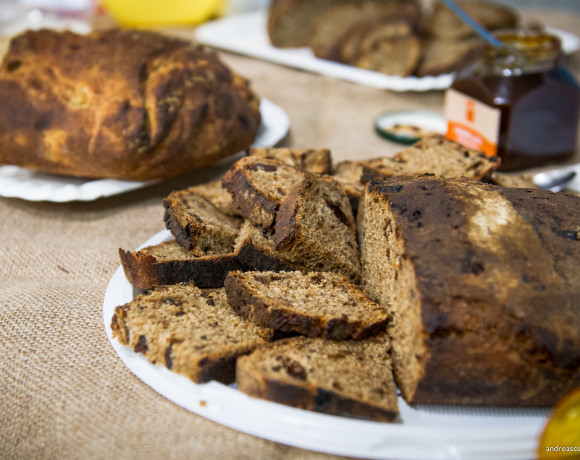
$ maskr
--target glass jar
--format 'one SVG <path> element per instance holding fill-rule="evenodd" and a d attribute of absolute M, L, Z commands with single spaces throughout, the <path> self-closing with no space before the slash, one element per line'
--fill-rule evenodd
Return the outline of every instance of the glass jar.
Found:
<path fill-rule="evenodd" d="M 489 155 L 497 155 L 501 157 L 500 171 L 513 171 L 568 160 L 573 156 L 576 148 L 580 103 L 580 89 L 576 81 L 561 64 L 562 53 L 558 38 L 543 32 L 519 31 L 502 33 L 497 36 L 506 46 L 497 48 L 489 46 L 483 49 L 479 57 L 457 73 L 445 100 L 445 113 L 448 125 L 447 137 L 470 147 L 484 150 Z"/>

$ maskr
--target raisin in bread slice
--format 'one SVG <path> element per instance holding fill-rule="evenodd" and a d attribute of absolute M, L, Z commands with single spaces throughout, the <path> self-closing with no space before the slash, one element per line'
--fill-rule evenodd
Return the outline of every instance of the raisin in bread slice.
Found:
<path fill-rule="evenodd" d="M 311 173 L 320 174 L 330 174 L 332 167 L 332 157 L 329 149 L 307 149 L 285 148 L 261 148 L 253 147 L 249 149 L 249 155 L 254 157 L 272 159 L 280 161 L 286 164 Z"/>
<path fill-rule="evenodd" d="M 151 363 L 162 365 L 175 372 L 184 375 L 196 383 L 201 383 L 216 380 L 225 383 L 232 383 L 235 379 L 235 365 L 238 357 L 266 344 L 271 339 L 273 334 L 271 330 L 261 328 L 243 319 L 234 313 L 228 304 L 224 290 L 201 290 L 190 285 L 176 285 L 156 288 L 134 298 L 131 302 L 116 308 L 111 325 L 113 335 L 121 344 L 130 346 L 135 352 L 142 353 Z"/>
<path fill-rule="evenodd" d="M 499 157 L 489 157 L 482 151 L 468 148 L 456 142 L 447 139 L 443 136 L 438 134 L 424 137 L 413 145 L 402 150 L 393 157 L 383 157 L 365 161 L 363 165 L 362 181 L 366 182 L 371 179 L 377 179 L 398 176 L 414 176 L 424 174 L 429 174 L 441 177 L 466 177 L 485 181 L 489 179 L 494 170 L 499 166 Z"/>
<path fill-rule="evenodd" d="M 308 174 L 278 160 L 249 156 L 239 160 L 227 171 L 222 180 L 223 185 L 232 196 L 233 202 L 240 208 L 242 215 L 253 223 L 265 228 L 270 228 L 274 223 L 278 209 L 282 200 L 295 185 L 300 183 Z"/>
<path fill-rule="evenodd" d="M 317 338 L 294 337 L 269 344 L 238 360 L 236 375 L 237 389 L 251 396 L 303 409 L 334 415 L 379 421 L 392 421 L 397 417 L 398 411 L 397 399 L 389 356 L 389 341 L 385 334 L 359 341 L 336 341 Z"/>
<path fill-rule="evenodd" d="M 210 288 L 222 287 L 228 271 L 241 269 L 235 253 L 216 255 L 198 256 L 179 245 L 176 240 L 165 242 L 136 251 L 118 250 L 125 275 L 130 284 L 136 287 L 146 289 L 156 286 L 174 284 L 185 282 L 193 282 L 197 287 Z"/>
<path fill-rule="evenodd" d="M 397 384 L 407 402 L 421 404 L 461 404 L 495 406 L 551 406 L 580 383 L 580 226 L 580 197 L 535 190 L 495 186 L 468 179 L 421 178 L 399 178 L 369 183 L 360 205 L 358 219 L 365 290 L 373 300 L 389 308 L 393 318 L 388 327 L 393 345 L 392 357 Z"/>
<path fill-rule="evenodd" d="M 241 218 L 229 216 L 224 213 L 202 194 L 198 193 L 198 187 L 173 192 L 164 199 L 165 212 L 164 219 L 166 226 L 174 236 L 179 244 L 197 256 L 213 254 L 225 254 L 233 251 L 233 245 L 243 221 Z"/>
<path fill-rule="evenodd" d="M 340 184 L 329 176 L 310 176 L 294 187 L 282 203 L 278 212 L 274 229 L 274 239 L 276 251 L 284 251 L 295 261 L 302 264 L 308 269 L 314 271 L 327 271 L 341 273 L 356 282 L 360 279 L 360 263 L 356 235 L 356 225 L 348 197 Z"/>
<path fill-rule="evenodd" d="M 359 340 L 386 330 L 387 315 L 386 309 L 371 301 L 361 290 L 342 275 L 326 272 L 316 272 L 304 273 L 299 271 L 275 273 L 271 272 L 251 271 L 245 272 L 235 271 L 228 274 L 224 283 L 229 303 L 238 314 L 261 326 L 284 332 L 296 332 L 311 337 L 320 337 L 338 340 L 352 339 Z"/>

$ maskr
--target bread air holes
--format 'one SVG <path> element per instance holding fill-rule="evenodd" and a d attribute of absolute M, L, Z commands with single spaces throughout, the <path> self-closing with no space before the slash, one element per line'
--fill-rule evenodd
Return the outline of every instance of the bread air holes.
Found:
<path fill-rule="evenodd" d="M 22 63 L 21 62 L 20 60 L 12 60 L 14 61 L 9 61 L 6 66 L 7 71 L 10 73 L 14 72 L 15 71 L 19 68 L 20 68 Z"/>

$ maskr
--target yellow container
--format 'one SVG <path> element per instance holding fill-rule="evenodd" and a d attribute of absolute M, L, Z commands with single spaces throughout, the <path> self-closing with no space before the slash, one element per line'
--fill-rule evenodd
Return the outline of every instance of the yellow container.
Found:
<path fill-rule="evenodd" d="M 102 0 L 102 4 L 107 12 L 122 25 L 128 27 L 151 26 L 175 26 L 197 24 L 222 14 L 227 0 Z"/>

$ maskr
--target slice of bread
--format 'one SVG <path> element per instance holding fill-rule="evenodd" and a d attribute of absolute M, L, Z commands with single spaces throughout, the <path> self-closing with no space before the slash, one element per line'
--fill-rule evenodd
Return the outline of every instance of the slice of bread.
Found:
<path fill-rule="evenodd" d="M 343 187 L 350 201 L 354 216 L 356 217 L 359 202 L 364 190 L 364 186 L 361 180 L 363 172 L 363 164 L 360 162 L 346 160 L 336 164 L 332 177 Z"/>
<path fill-rule="evenodd" d="M 537 190 L 495 186 L 464 178 L 400 177 L 369 183 L 359 208 L 358 223 L 365 290 L 371 298 L 389 309 L 393 316 L 387 329 L 393 344 L 392 357 L 397 384 L 407 402 L 419 404 L 461 404 L 491 406 L 551 406 L 580 383 L 580 228 L 578 224 L 580 197 Z"/>
<path fill-rule="evenodd" d="M 501 4 L 490 1 L 482 1 L 478 0 L 464 1 L 456 1 L 460 7 L 477 22 L 485 28 L 489 30 L 506 29 L 511 29 L 515 28 L 518 22 L 518 16 L 515 10 L 504 4 Z M 441 1 L 435 4 L 432 16 L 428 22 L 428 30 L 431 36 L 446 39 L 455 39 L 475 36 L 476 32 Z"/>
<path fill-rule="evenodd" d="M 389 341 L 385 334 L 359 341 L 337 341 L 314 338 L 297 337 L 276 342 L 256 350 L 251 354 L 240 358 L 237 364 L 236 381 L 238 390 L 251 396 L 299 408 L 323 413 L 379 421 L 393 421 L 398 413 L 397 399 L 389 356 Z"/>
<path fill-rule="evenodd" d="M 248 219 L 243 224 L 235 244 L 234 251 L 242 270 L 280 271 L 285 270 L 305 269 L 302 264 L 294 260 L 288 255 L 286 251 L 276 251 L 272 230 L 267 230 L 252 224 Z"/>
<path fill-rule="evenodd" d="M 360 264 L 356 236 L 356 226 L 349 200 L 341 185 L 329 176 L 317 176 L 311 175 L 294 187 L 281 204 L 274 228 L 274 240 L 277 251 L 285 251 L 292 260 L 302 264 L 308 269 L 314 271 L 329 271 L 343 274 L 355 282 L 360 279 Z"/>
<path fill-rule="evenodd" d="M 286 48 L 307 46 L 309 36 L 313 21 L 321 14 L 329 8 L 341 3 L 345 3 L 345 0 L 273 0 L 269 10 L 267 28 L 269 39 L 273 46 Z"/>
<path fill-rule="evenodd" d="M 258 327 L 235 314 L 228 304 L 224 290 L 201 290 L 190 285 L 176 285 L 156 288 L 134 298 L 131 302 L 116 308 L 111 325 L 113 335 L 121 344 L 129 346 L 136 352 L 141 353 L 152 363 L 163 365 L 169 369 L 185 376 L 197 383 L 201 383 L 216 380 L 225 383 L 232 383 L 235 379 L 235 364 L 238 357 L 266 344 L 272 337 L 272 331 Z"/>
<path fill-rule="evenodd" d="M 222 187 L 222 180 L 217 180 L 190 187 L 189 188 L 190 191 L 204 197 L 223 213 L 231 217 L 242 217 L 239 208 L 233 203 L 231 194 L 226 189 Z"/>
<path fill-rule="evenodd" d="M 378 1 L 351 2 L 334 6 L 318 16 L 313 22 L 309 39 L 309 46 L 317 57 L 334 60 L 340 60 L 340 50 L 342 39 L 346 31 L 358 22 L 368 19 L 399 17 L 417 18 L 420 14 L 418 3 L 412 0 L 376 0 Z"/>
<path fill-rule="evenodd" d="M 427 40 L 423 47 L 424 51 L 416 72 L 419 77 L 430 76 L 435 76 L 454 72 L 460 69 L 472 61 L 477 57 L 483 46 L 483 42 L 477 38 L 470 38 L 461 40 L 455 39 L 435 39 Z"/>
<path fill-rule="evenodd" d="M 375 71 L 394 76 L 407 77 L 413 74 L 420 60 L 422 47 L 421 42 L 418 37 L 411 35 L 402 37 L 388 38 L 380 40 L 375 43 L 373 48 L 368 51 L 362 51 L 357 54 L 353 60 L 353 64 L 357 67 L 369 70 Z"/>
<path fill-rule="evenodd" d="M 173 192 L 164 199 L 165 212 L 164 219 L 166 226 L 174 236 L 179 244 L 197 256 L 216 254 L 225 254 L 233 251 L 233 245 L 243 221 L 241 218 L 226 215 L 204 196 L 191 187 L 187 189 Z"/>
<path fill-rule="evenodd" d="M 443 136 L 437 134 L 424 137 L 413 145 L 402 150 L 393 157 L 383 157 L 369 160 L 364 162 L 362 180 L 366 182 L 371 179 L 377 179 L 398 176 L 415 176 L 425 174 L 429 174 L 441 177 L 464 177 L 481 180 L 488 180 L 493 172 L 499 165 L 500 161 L 499 157 L 489 157 L 482 151 L 468 148 L 456 142 L 447 139 Z"/>
<path fill-rule="evenodd" d="M 386 309 L 371 301 L 361 290 L 342 275 L 326 272 L 315 272 L 305 273 L 297 271 L 277 273 L 273 272 L 251 271 L 245 272 L 235 271 L 229 273 L 224 283 L 229 303 L 238 314 L 260 326 L 284 332 L 296 332 L 311 337 L 320 337 L 337 340 L 353 339 L 359 340 L 386 330 L 387 315 Z"/>
<path fill-rule="evenodd" d="M 274 223 L 281 201 L 293 187 L 305 179 L 307 173 L 301 171 L 296 168 L 277 160 L 262 158 L 255 156 L 249 156 L 239 160 L 227 171 L 222 180 L 223 185 L 232 196 L 233 202 L 240 208 L 242 215 L 253 223 L 265 228 L 270 228 Z"/>
<path fill-rule="evenodd" d="M 118 250 L 125 275 L 130 284 L 136 287 L 146 289 L 156 286 L 175 284 L 185 282 L 193 282 L 197 287 L 208 288 L 222 287 L 228 271 L 241 269 L 236 255 L 232 253 L 228 254 L 201 256 L 196 256 L 191 252 L 186 250 L 174 240 L 135 251 Z"/>
<path fill-rule="evenodd" d="M 254 157 L 272 159 L 280 161 L 286 164 L 307 172 L 318 174 L 330 174 L 332 167 L 332 161 L 331 154 L 329 149 L 307 149 L 285 148 L 259 148 L 253 147 L 249 149 L 249 155 Z"/>

